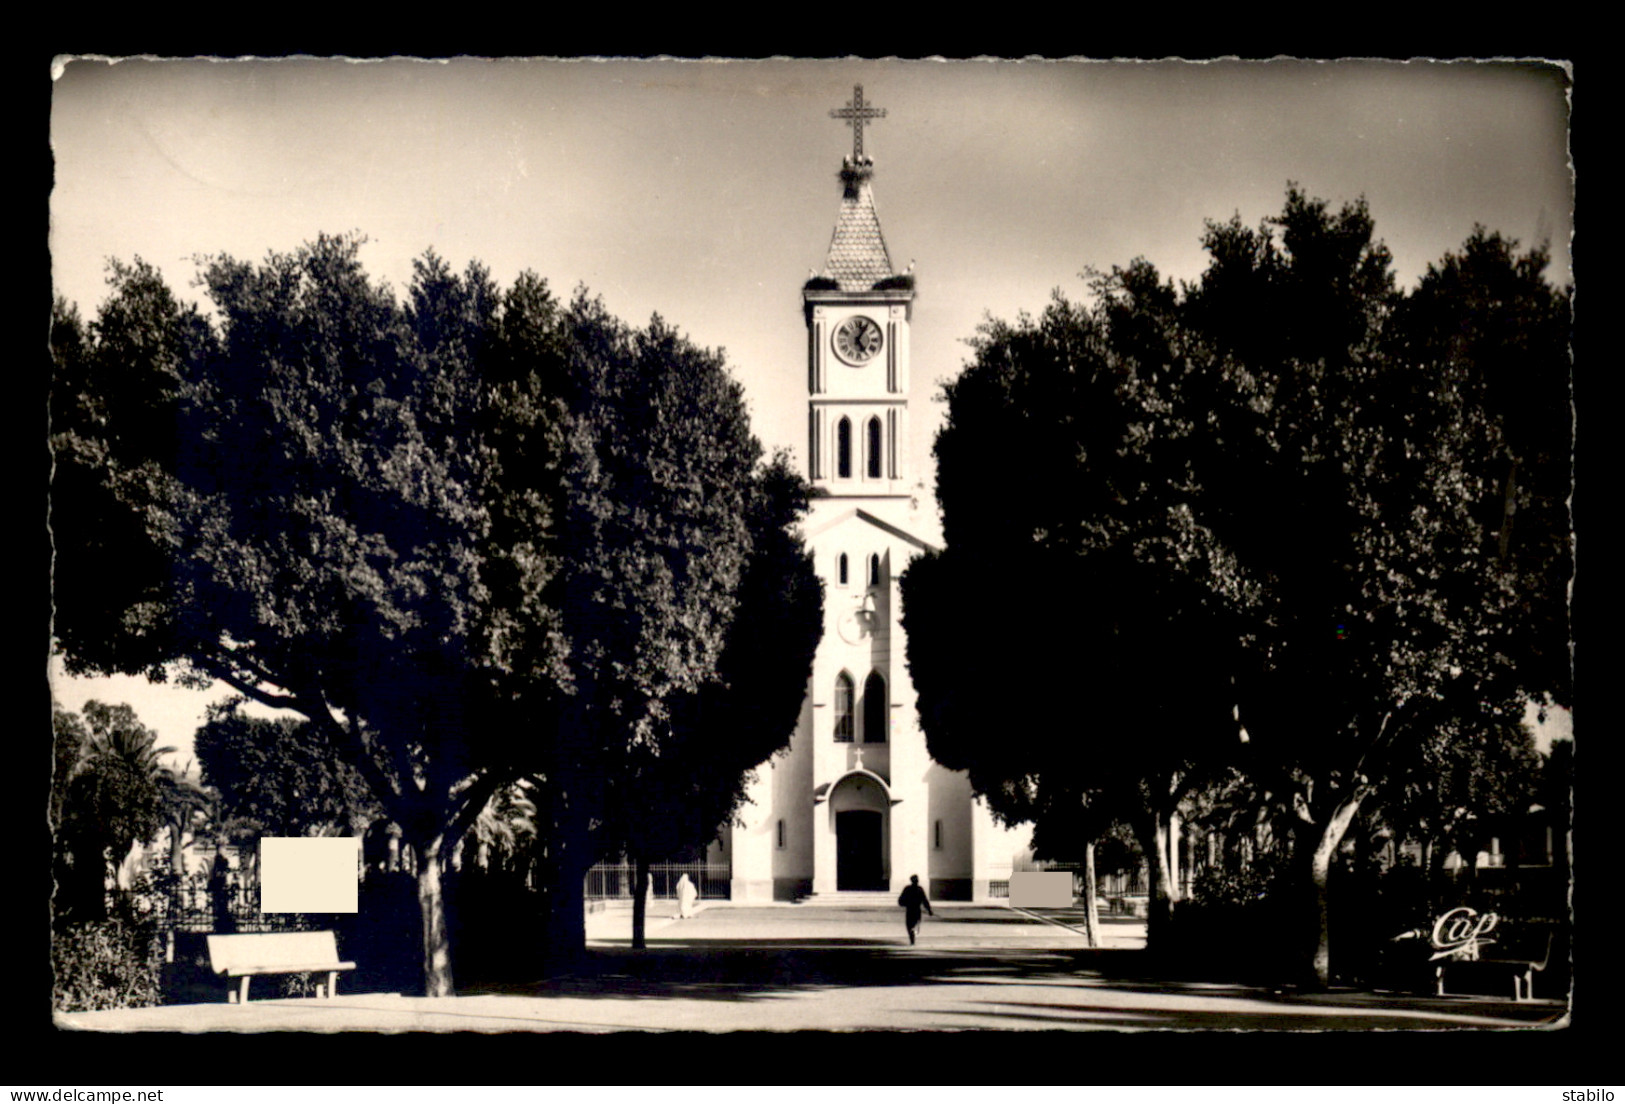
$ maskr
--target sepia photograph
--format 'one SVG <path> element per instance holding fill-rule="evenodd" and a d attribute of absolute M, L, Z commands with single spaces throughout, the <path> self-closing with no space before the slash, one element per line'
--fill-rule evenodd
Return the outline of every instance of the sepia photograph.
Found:
<path fill-rule="evenodd" d="M 1560 60 L 321 58 L 125 58 L 62 54 L 51 68 L 49 478 L 51 1023 L 66 1033 L 1101 1033 L 1564 1033 L 1572 1025 L 1573 455 L 1571 66 Z"/>

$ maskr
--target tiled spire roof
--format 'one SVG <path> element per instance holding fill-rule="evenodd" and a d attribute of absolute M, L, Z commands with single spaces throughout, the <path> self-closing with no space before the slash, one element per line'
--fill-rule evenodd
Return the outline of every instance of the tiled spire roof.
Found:
<path fill-rule="evenodd" d="M 868 291 L 879 281 L 894 275 L 880 225 L 870 184 L 873 174 L 873 161 L 867 157 L 858 163 L 848 156 L 844 161 L 841 177 L 844 186 L 842 203 L 822 275 L 835 281 L 841 291 Z"/>

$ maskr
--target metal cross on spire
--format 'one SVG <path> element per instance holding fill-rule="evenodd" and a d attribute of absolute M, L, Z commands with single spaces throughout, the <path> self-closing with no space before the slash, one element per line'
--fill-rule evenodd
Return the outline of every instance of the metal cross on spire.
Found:
<path fill-rule="evenodd" d="M 865 122 L 886 117 L 886 109 L 876 108 L 864 102 L 862 85 L 854 85 L 854 93 L 852 102 L 841 108 L 830 110 L 831 118 L 844 119 L 853 128 L 854 134 L 853 158 L 855 163 L 863 159 L 863 129 Z"/>

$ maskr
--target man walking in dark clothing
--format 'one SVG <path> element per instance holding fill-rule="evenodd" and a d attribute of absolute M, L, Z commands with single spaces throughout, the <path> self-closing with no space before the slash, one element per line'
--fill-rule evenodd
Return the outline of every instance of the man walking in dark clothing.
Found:
<path fill-rule="evenodd" d="M 922 919 L 922 909 L 927 913 L 934 914 L 925 892 L 919 885 L 918 875 L 913 875 L 911 879 L 911 884 L 904 889 L 898 900 L 898 904 L 905 908 L 905 919 L 910 945 L 916 943 L 916 935 Z"/>

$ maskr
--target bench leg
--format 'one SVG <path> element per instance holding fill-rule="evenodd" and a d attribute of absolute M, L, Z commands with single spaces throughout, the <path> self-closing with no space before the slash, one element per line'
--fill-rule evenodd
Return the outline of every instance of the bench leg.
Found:
<path fill-rule="evenodd" d="M 1444 967 L 1441 965 L 1436 967 L 1436 995 L 1441 997 L 1445 995 L 1444 978 Z"/>
<path fill-rule="evenodd" d="M 327 977 L 327 981 L 324 989 L 321 995 L 326 999 L 333 999 L 336 995 L 336 985 L 337 971 L 329 971 Z"/>
<path fill-rule="evenodd" d="M 244 1005 L 248 1002 L 248 995 L 251 976 L 245 974 L 240 977 L 239 982 L 239 994 L 236 1003 Z"/>

